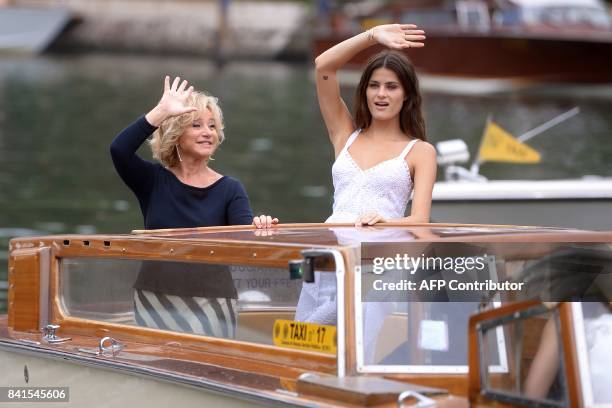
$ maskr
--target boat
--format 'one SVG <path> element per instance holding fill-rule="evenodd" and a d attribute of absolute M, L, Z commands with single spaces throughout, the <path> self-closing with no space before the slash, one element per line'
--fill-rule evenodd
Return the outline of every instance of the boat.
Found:
<path fill-rule="evenodd" d="M 0 53 L 5 54 L 35 55 L 44 52 L 58 37 L 73 19 L 72 13 L 66 9 L 58 7 L 53 8 L 10 6 L 0 4 Z"/>
<path fill-rule="evenodd" d="M 558 226 L 594 230 L 612 230 L 612 220 L 605 215 L 612 213 L 612 177 L 585 177 L 585 178 L 550 180 L 489 180 L 484 182 L 464 181 L 442 181 L 435 184 L 433 192 L 431 219 L 440 222 L 475 222 L 530 225 Z"/>
<path fill-rule="evenodd" d="M 470 160 L 469 149 L 461 138 L 436 143 L 438 165 L 442 168 L 445 179 L 435 183 L 432 195 L 432 209 L 431 218 L 437 222 L 455 222 L 555 226 L 593 230 L 612 230 L 612 221 L 608 215 L 612 206 L 612 177 L 585 176 L 581 178 L 548 180 L 489 180 L 479 172 L 481 164 L 488 161 L 505 162 L 515 165 L 540 163 L 540 153 L 523 143 L 580 112 L 577 106 L 516 138 L 489 119 L 485 127 L 477 156 L 469 169 L 461 166 Z"/>
<path fill-rule="evenodd" d="M 612 402 L 609 390 L 610 336 L 610 310 L 607 306 L 609 292 L 612 233 L 537 227 L 453 224 L 383 225 L 362 229 L 346 224 L 289 224 L 265 231 L 246 226 L 140 231 L 119 235 L 64 235 L 16 238 L 9 243 L 9 314 L 0 317 L 0 383 L 4 386 L 0 402 L 67 401 L 76 406 L 201 406 L 211 404 L 227 406 L 401 406 L 405 405 L 452 407 L 483 406 L 603 406 Z M 154 264 L 171 285 L 184 271 L 196 271 L 204 282 L 216 282 L 229 272 L 238 295 L 236 335 L 199 335 L 159 314 L 169 326 L 164 330 L 139 322 L 133 286 L 138 275 Z M 312 317 L 296 320 L 297 314 L 309 311 L 300 301 L 305 285 L 313 282 L 333 288 L 327 300 L 333 307 L 325 319 Z M 430 288 L 418 292 L 378 292 L 377 285 L 391 284 L 405 272 Z M 535 370 L 551 366 L 555 385 L 534 386 L 530 381 Z M 394 261 L 399 253 L 423 260 L 415 274 Z M 442 290 L 443 282 L 494 285 L 472 290 Z M 442 257 L 453 265 L 429 268 L 429 258 Z M 552 360 L 541 357 L 541 348 L 557 350 Z M 603 327 L 594 343 L 593 326 Z M 527 282 L 528 291 L 517 289 L 520 282 Z M 580 265 L 587 269 L 586 275 L 579 273 Z"/>
<path fill-rule="evenodd" d="M 389 23 L 414 23 L 427 32 L 426 47 L 407 52 L 423 80 L 439 87 L 436 78 L 470 79 L 479 81 L 478 87 L 500 86 L 500 79 L 520 85 L 527 83 L 612 83 L 612 25 L 607 7 L 601 0 L 569 0 L 558 2 L 550 0 L 456 1 L 439 0 L 433 1 L 410 0 L 387 3 L 371 2 L 360 5 L 350 4 L 330 12 L 327 18 L 320 19 L 313 36 L 313 52 L 315 56 L 341 41 L 375 25 Z M 355 68 L 362 67 L 370 56 L 379 51 L 382 47 L 371 47 L 355 57 L 350 63 Z M 494 85 L 480 83 L 491 79 L 497 80 Z"/>

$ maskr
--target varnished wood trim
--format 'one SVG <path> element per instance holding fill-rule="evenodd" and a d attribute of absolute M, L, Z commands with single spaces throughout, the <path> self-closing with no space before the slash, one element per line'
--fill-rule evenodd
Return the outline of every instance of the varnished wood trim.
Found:
<path fill-rule="evenodd" d="M 40 296 L 41 290 L 41 283 L 40 278 L 41 270 L 46 273 L 48 269 L 49 248 L 44 247 L 19 250 L 12 250 L 9 257 L 9 287 L 8 324 L 10 328 L 21 331 L 36 332 L 40 330 L 41 318 Z"/>
<path fill-rule="evenodd" d="M 464 227 L 477 228 L 523 228 L 527 230 L 532 230 L 540 228 L 546 228 L 548 227 L 527 226 L 504 224 L 477 224 L 455 223 L 413 223 L 391 222 L 385 222 L 376 224 L 376 227 L 419 227 L 442 228 Z M 148 230 L 133 230 L 131 234 L 138 235 L 154 235 L 175 233 L 196 232 L 240 231 L 241 230 L 255 230 L 256 228 L 252 225 L 237 225 L 233 226 L 199 227 L 189 228 L 158 229 Z M 355 223 L 285 223 L 275 225 L 272 229 L 298 229 L 319 228 L 342 227 L 352 227 Z"/>
<path fill-rule="evenodd" d="M 468 327 L 468 360 L 469 364 L 468 385 L 468 397 L 471 404 L 475 404 L 483 402 L 481 394 L 480 377 L 481 377 L 480 362 L 480 358 L 478 344 L 478 337 L 476 328 L 478 324 L 484 321 L 495 319 L 504 316 L 509 315 L 515 312 L 536 306 L 541 303 L 536 300 L 530 300 L 528 301 L 516 302 L 504 305 L 501 307 L 486 311 L 470 317 Z"/>
<path fill-rule="evenodd" d="M 153 235 L 148 233 L 140 235 L 72 235 L 19 238 L 11 239 L 11 247 L 18 250 L 48 246 L 58 250 L 62 254 L 67 254 L 89 256 L 96 252 L 101 252 L 108 256 L 124 256 L 128 253 L 138 256 L 143 252 L 152 253 L 156 251 L 161 256 L 172 258 L 180 256 L 180 252 L 170 252 L 170 249 L 186 251 L 195 254 L 189 248 L 205 249 L 211 247 L 251 248 L 263 253 L 272 248 L 278 249 L 282 248 L 301 250 L 307 248 L 340 248 L 354 245 L 329 244 L 329 242 L 313 243 L 306 243 L 283 241 L 269 241 L 254 239 L 219 237 L 206 238 L 206 233 L 195 237 L 184 237 L 185 231 L 180 231 L 182 235 Z M 563 230 L 541 230 L 533 229 L 522 232 L 503 232 L 479 235 L 474 234 L 455 236 L 439 237 L 431 233 L 425 234 L 418 234 L 417 242 L 503 243 L 588 243 L 593 242 L 612 243 L 612 232 L 598 232 Z M 407 231 L 417 233 L 412 227 L 403 226 Z M 90 241 L 90 246 L 83 246 L 82 241 Z M 63 245 L 64 240 L 70 242 L 70 246 Z M 258 259 L 251 259 L 252 262 L 258 262 Z M 205 253 L 200 255 L 205 258 Z M 105 242 L 111 245 L 104 245 Z M 330 224 L 326 228 L 334 225 Z"/>
<path fill-rule="evenodd" d="M 100 338 L 111 335 L 121 340 L 130 340 L 155 345 L 166 345 L 170 343 L 180 343 L 184 350 L 191 350 L 195 355 L 204 353 L 223 366 L 223 362 L 237 359 L 275 365 L 287 376 L 289 372 L 295 372 L 296 376 L 301 372 L 310 371 L 332 374 L 336 372 L 336 357 L 312 352 L 280 348 L 275 346 L 208 337 L 168 331 L 157 330 L 148 328 L 116 324 L 73 317 L 69 316 L 62 308 L 59 290 L 60 286 L 60 266 L 57 258 L 63 251 L 58 251 L 53 258 L 51 272 L 51 295 L 52 303 L 50 320 L 54 323 L 62 325 L 58 335 L 63 336 L 73 335 L 90 336 Z M 287 367 L 293 367 L 288 372 Z"/>
<path fill-rule="evenodd" d="M 149 328 L 94 321 L 67 316 L 63 318 L 57 316 L 54 320 L 62 326 L 62 336 L 88 336 L 98 339 L 107 336 L 111 336 L 123 342 L 137 342 L 153 347 L 179 347 L 186 358 L 201 359 L 201 355 L 207 355 L 206 361 L 223 366 L 232 361 L 251 361 L 254 365 L 265 364 L 276 366 L 279 371 L 275 374 L 290 377 L 289 373 L 294 371 L 296 375 L 305 371 L 312 371 L 330 374 L 334 374 L 336 370 L 336 357 L 327 355 L 298 350 L 280 348 L 275 346 L 253 343 L 167 331 L 158 330 Z"/>
<path fill-rule="evenodd" d="M 420 374 L 401 374 L 385 375 L 384 377 L 389 379 L 402 381 L 424 386 L 438 388 L 446 390 L 451 394 L 461 396 L 467 396 L 468 379 L 466 374 Z"/>
<path fill-rule="evenodd" d="M 581 387 L 581 383 L 579 379 L 579 367 L 574 327 L 574 323 L 572 319 L 572 308 L 570 302 L 562 302 L 559 306 L 559 315 L 561 326 L 562 343 L 564 359 L 567 389 L 568 387 L 569 406 L 574 407 L 582 406 L 583 396 Z M 588 359 L 588 356 L 583 357 Z"/>
<path fill-rule="evenodd" d="M 301 250 L 316 247 L 315 245 L 265 244 L 250 242 L 212 242 L 164 239 L 128 239 L 121 237 L 114 239 L 110 237 L 78 237 L 66 236 L 64 237 L 49 237 L 41 241 L 44 245 L 52 248 L 55 255 L 60 258 L 80 258 L 139 259 L 189 262 L 220 263 L 231 265 L 248 265 L 287 268 L 289 260 L 302 259 Z M 89 246 L 79 245 L 84 240 L 89 241 Z M 71 245 L 64 245 L 63 241 L 68 241 Z M 105 246 L 105 240 L 111 245 Z"/>
<path fill-rule="evenodd" d="M 342 251 L 345 262 L 345 335 L 346 353 L 345 360 L 347 377 L 348 376 L 357 374 L 357 364 L 356 355 L 357 351 L 356 338 L 355 303 L 355 281 L 357 278 L 355 274 L 355 267 L 360 264 L 360 259 L 358 259 L 354 251 L 346 250 Z"/>

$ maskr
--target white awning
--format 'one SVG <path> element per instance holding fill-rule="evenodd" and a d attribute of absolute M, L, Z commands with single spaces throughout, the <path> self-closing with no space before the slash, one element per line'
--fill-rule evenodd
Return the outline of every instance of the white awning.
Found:
<path fill-rule="evenodd" d="M 602 178 L 592 177 L 579 179 L 543 180 L 492 180 L 485 182 L 473 182 L 469 181 L 459 182 L 439 182 L 435 183 L 432 197 L 434 202 L 439 201 L 492 200 L 510 200 L 573 199 L 599 199 L 612 200 L 612 178 L 606 177 Z"/>
<path fill-rule="evenodd" d="M 511 2 L 516 4 L 517 6 L 525 8 L 546 7 L 561 7 L 565 6 L 580 7 L 587 7 L 601 9 L 605 10 L 605 6 L 603 5 L 602 1 L 598 0 L 511 0 Z"/>

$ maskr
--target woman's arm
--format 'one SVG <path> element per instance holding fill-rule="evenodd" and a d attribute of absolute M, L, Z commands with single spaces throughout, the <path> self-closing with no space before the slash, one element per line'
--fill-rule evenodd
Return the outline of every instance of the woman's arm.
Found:
<path fill-rule="evenodd" d="M 232 195 L 227 205 L 227 215 L 228 225 L 254 225 L 257 229 L 270 228 L 274 225 L 278 224 L 279 220 L 268 215 L 262 215 L 253 217 L 248 197 L 246 192 L 242 184 L 236 180 Z"/>
<path fill-rule="evenodd" d="M 435 148 L 431 144 L 424 142 L 418 142 L 413 149 L 413 154 L 409 156 L 413 164 L 414 171 L 413 182 L 414 188 L 410 216 L 402 218 L 397 221 L 413 223 L 428 223 L 430 219 L 431 204 L 433 187 L 436 179 L 437 167 Z"/>
<path fill-rule="evenodd" d="M 253 221 L 253 213 L 252 213 L 248 196 L 242 184 L 237 180 L 232 179 L 234 184 L 231 190 L 226 206 L 227 221 L 228 225 L 250 225 Z"/>
<path fill-rule="evenodd" d="M 554 380 L 559 368 L 560 353 L 559 348 L 555 321 L 551 316 L 547 321 L 542 331 L 540 344 L 529 369 L 524 386 L 525 397 L 541 399 L 546 397 Z"/>
<path fill-rule="evenodd" d="M 164 83 L 164 92 L 158 104 L 148 113 L 129 126 L 117 135 L 111 144 L 110 151 L 115 168 L 124 182 L 140 199 L 150 191 L 153 183 L 152 171 L 156 168 L 153 164 L 140 158 L 136 153 L 138 149 L 151 134 L 168 118 L 197 110 L 195 107 L 188 107 L 183 105 L 193 90 L 193 86 L 187 89 L 187 81 L 180 82 L 180 78 L 176 77 L 170 87 L 170 78 L 166 75 Z"/>
<path fill-rule="evenodd" d="M 338 70 L 360 52 L 373 45 L 378 44 L 394 49 L 401 49 L 413 47 L 422 47 L 423 43 L 414 41 L 425 40 L 424 31 L 416 29 L 415 25 L 388 24 L 375 27 L 346 40 L 325 51 L 315 59 L 316 71 L 316 83 L 318 99 L 321 112 L 337 156 L 350 134 L 354 129 L 353 121 L 348 109 L 341 97 L 337 74 Z"/>
<path fill-rule="evenodd" d="M 117 172 L 126 185 L 133 191 L 140 200 L 151 190 L 153 183 L 153 179 L 152 175 L 155 168 L 154 164 L 140 158 L 136 153 L 138 149 L 147 138 L 155 131 L 156 127 L 152 126 L 144 117 L 141 117 L 118 134 L 110 145 L 110 153 L 115 168 Z"/>

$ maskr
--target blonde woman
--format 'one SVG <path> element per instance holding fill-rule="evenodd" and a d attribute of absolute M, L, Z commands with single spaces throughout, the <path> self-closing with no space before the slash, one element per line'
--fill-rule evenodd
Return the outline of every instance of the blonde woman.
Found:
<path fill-rule="evenodd" d="M 170 85 L 170 78 L 165 76 L 164 93 L 156 106 L 117 135 L 110 147 L 113 163 L 121 178 L 137 197 L 144 219 L 145 228 L 150 229 L 253 224 L 258 228 L 268 228 L 277 223 L 278 219 L 263 215 L 253 218 L 247 195 L 241 183 L 232 177 L 222 175 L 209 166 L 211 158 L 225 137 L 222 113 L 215 97 L 196 91 L 177 76 Z M 228 338 L 234 337 L 236 325 L 235 305 L 237 296 L 230 271 L 223 266 L 159 261 L 145 261 L 142 266 L 134 287 L 135 319 L 139 325 L 168 330 L 175 330 Z M 160 163 L 154 163 L 141 159 L 135 152 L 153 134 L 151 145 L 154 157 Z"/>
<path fill-rule="evenodd" d="M 247 195 L 241 183 L 232 177 L 221 175 L 209 166 L 209 161 L 225 137 L 222 113 L 215 97 L 194 90 L 186 81 L 176 77 L 170 86 L 170 78 L 166 75 L 163 96 L 154 108 L 119 134 L 112 143 L 110 149 L 114 165 L 121 178 L 137 197 L 144 219 L 145 228 L 150 229 L 253 224 L 259 228 L 269 227 L 279 221 L 264 215 L 253 218 Z M 153 137 L 151 144 L 153 155 L 160 163 L 147 162 L 135 154 L 137 150 L 152 133 Z"/>

